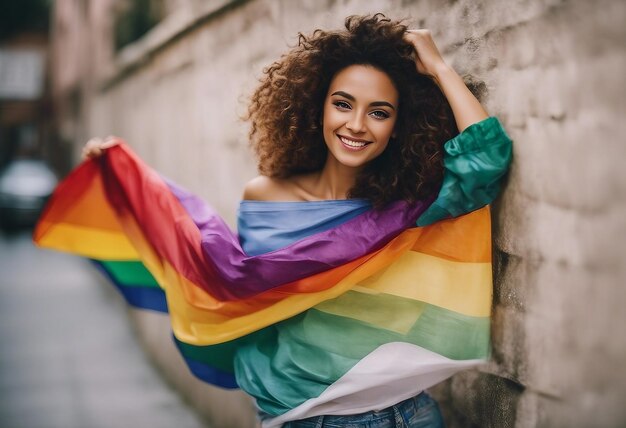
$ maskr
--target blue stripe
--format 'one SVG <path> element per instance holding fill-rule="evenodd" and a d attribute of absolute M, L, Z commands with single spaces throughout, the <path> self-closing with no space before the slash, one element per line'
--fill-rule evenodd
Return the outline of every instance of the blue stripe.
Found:
<path fill-rule="evenodd" d="M 100 261 L 91 259 L 92 262 L 98 269 L 120 292 L 128 304 L 136 308 L 152 310 L 164 313 L 168 313 L 167 301 L 165 293 L 162 289 L 151 287 L 129 286 L 120 283 L 112 276 Z"/>
<path fill-rule="evenodd" d="M 237 215 L 237 228 L 241 246 L 245 253 L 252 256 L 270 252 L 287 246 L 297 241 L 317 233 L 326 231 L 346 222 L 371 209 L 371 205 L 366 199 L 350 199 L 346 200 L 296 201 L 265 201 L 241 200 Z"/>
<path fill-rule="evenodd" d="M 191 359 L 185 356 L 179 344 L 179 342 L 173 334 L 172 336 L 174 342 L 187 365 L 193 375 L 203 381 L 222 388 L 231 389 L 238 389 L 239 387 L 236 381 L 234 373 L 227 373 L 207 364 Z"/>

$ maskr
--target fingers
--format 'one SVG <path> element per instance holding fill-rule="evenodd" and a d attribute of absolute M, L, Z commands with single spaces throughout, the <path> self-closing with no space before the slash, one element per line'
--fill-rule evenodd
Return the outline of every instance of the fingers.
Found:
<path fill-rule="evenodd" d="M 421 39 L 421 40 L 426 39 L 431 39 L 432 41 L 432 34 L 430 30 L 426 29 L 419 29 L 417 30 L 407 30 L 405 33 L 405 38 L 409 41 L 414 43 L 415 42 Z"/>
<path fill-rule="evenodd" d="M 99 147 L 103 141 L 99 138 L 92 138 L 86 143 L 81 152 L 81 159 L 84 160 L 98 156 L 102 153 Z"/>
<path fill-rule="evenodd" d="M 102 143 L 100 146 L 101 149 L 106 149 L 114 146 L 120 144 L 120 141 L 118 137 L 114 136 L 108 136 Z"/>
<path fill-rule="evenodd" d="M 445 66 L 445 62 L 434 41 L 430 30 L 426 29 L 421 29 L 417 30 L 406 30 L 405 37 L 408 42 L 412 43 L 415 49 L 415 62 L 418 73 L 427 75 L 433 77 L 437 74 L 438 70 Z"/>
<path fill-rule="evenodd" d="M 81 159 L 84 160 L 101 156 L 104 152 L 104 150 L 119 144 L 120 140 L 116 137 L 110 136 L 103 140 L 98 137 L 93 138 L 88 141 L 83 148 L 81 152 Z"/>
<path fill-rule="evenodd" d="M 427 29 L 418 29 L 414 30 L 406 30 L 406 34 L 407 33 L 418 35 L 431 35 L 431 30 Z"/>

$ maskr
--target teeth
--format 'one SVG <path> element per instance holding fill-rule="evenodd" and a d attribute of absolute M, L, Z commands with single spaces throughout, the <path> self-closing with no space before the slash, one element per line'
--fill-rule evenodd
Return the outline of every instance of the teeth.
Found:
<path fill-rule="evenodd" d="M 359 142 L 350 140 L 343 137 L 340 137 L 340 138 L 343 143 L 352 147 L 363 147 L 367 144 L 364 142 Z"/>

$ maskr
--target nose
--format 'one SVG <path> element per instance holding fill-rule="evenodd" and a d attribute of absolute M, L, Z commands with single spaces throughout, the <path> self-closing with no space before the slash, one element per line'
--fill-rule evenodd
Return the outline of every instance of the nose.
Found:
<path fill-rule="evenodd" d="M 352 132 L 356 133 L 360 133 L 365 131 L 364 126 L 365 122 L 361 114 L 355 111 L 350 117 L 346 124 L 346 128 Z"/>

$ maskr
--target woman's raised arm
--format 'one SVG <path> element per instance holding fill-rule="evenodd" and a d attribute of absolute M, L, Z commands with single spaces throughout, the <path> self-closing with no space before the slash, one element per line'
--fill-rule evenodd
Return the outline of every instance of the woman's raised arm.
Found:
<path fill-rule="evenodd" d="M 460 133 L 467 127 L 488 117 L 488 114 L 476 98 L 467 87 L 461 77 L 456 73 L 454 69 L 446 64 L 434 42 L 430 30 L 408 30 L 405 38 L 414 45 L 417 54 L 415 61 L 418 72 L 432 77 L 445 95 L 452 109 Z"/>
<path fill-rule="evenodd" d="M 462 79 L 443 59 L 433 40 L 429 30 L 411 30 L 406 33 L 406 39 L 412 43 L 416 51 L 415 63 L 418 72 L 432 77 L 444 94 L 452 109 L 460 134 L 444 144 L 444 180 L 437 199 L 418 219 L 417 225 L 424 226 L 446 218 L 455 217 L 468 213 L 492 202 L 499 192 L 502 180 L 511 161 L 512 151 L 512 142 L 502 127 L 497 118 L 489 116 L 478 100 L 467 87 Z"/>

